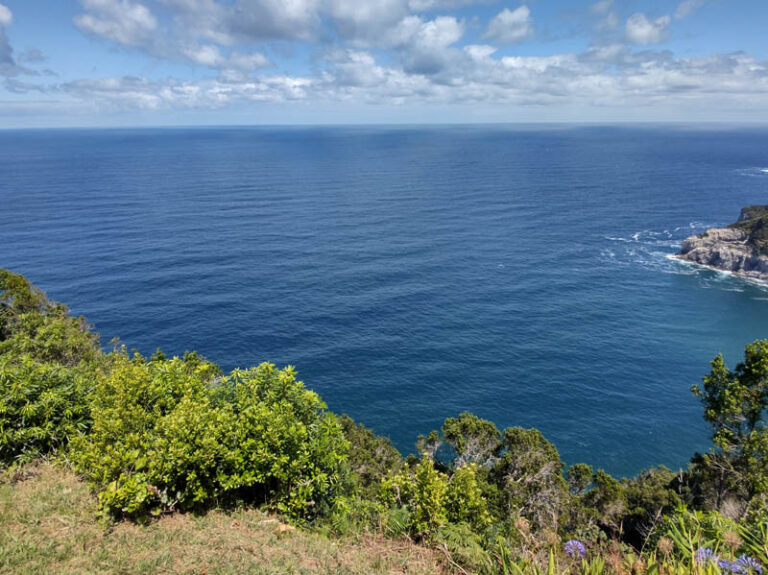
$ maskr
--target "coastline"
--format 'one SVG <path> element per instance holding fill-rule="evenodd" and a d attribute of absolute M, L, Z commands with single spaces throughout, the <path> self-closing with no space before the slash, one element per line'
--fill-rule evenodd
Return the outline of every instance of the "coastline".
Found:
<path fill-rule="evenodd" d="M 733 277 L 747 282 L 763 288 L 768 288 L 768 279 L 764 279 L 753 275 L 748 275 L 750 272 L 742 272 L 722 269 L 718 267 L 689 260 L 679 253 L 674 253 L 665 255 L 666 258 L 676 262 L 694 267 L 707 269 L 716 272 L 725 276 Z"/>

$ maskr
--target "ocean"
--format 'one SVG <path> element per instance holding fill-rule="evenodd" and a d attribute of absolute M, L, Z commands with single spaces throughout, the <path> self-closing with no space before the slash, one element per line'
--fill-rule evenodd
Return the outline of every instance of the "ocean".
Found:
<path fill-rule="evenodd" d="M 226 369 L 265 362 L 294 365 L 307 385 L 321 394 L 332 411 L 347 413 L 390 439 L 404 452 L 411 452 L 416 438 L 463 411 L 473 412 L 501 427 L 537 427 L 556 445 L 566 463 L 585 462 L 628 477 L 651 465 L 684 466 L 694 452 L 709 449 L 708 431 L 690 387 L 700 380 L 719 351 L 732 366 L 741 359 L 745 343 L 768 336 L 768 288 L 669 259 L 687 235 L 735 221 L 743 205 L 768 202 L 768 130 L 712 127 L 473 126 L 449 127 L 166 128 L 162 129 L 0 131 L 0 265 L 22 274 L 96 326 L 106 346 L 113 337 L 148 355 L 158 348 L 171 355 L 194 349 Z"/>

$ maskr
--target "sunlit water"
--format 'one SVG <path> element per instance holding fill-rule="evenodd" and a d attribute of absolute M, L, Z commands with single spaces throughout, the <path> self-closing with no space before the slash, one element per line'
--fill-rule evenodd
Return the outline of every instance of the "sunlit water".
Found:
<path fill-rule="evenodd" d="M 175 354 L 194 348 L 227 369 L 264 361 L 296 365 L 305 382 L 322 395 L 333 411 L 347 412 L 410 451 L 417 435 L 438 427 L 444 418 L 468 409 L 502 427 L 517 425 L 541 428 L 569 464 L 582 460 L 626 476 L 652 464 L 684 465 L 694 451 L 708 448 L 707 431 L 689 387 L 706 372 L 709 360 L 720 350 L 735 364 L 748 341 L 768 336 L 768 292 L 764 287 L 668 259 L 686 235 L 735 220 L 743 204 L 768 203 L 768 131 L 601 128 L 349 128 L 271 129 L 266 128 L 0 132 L 0 265 L 25 274 L 54 297 L 90 319 L 106 343 L 114 337 L 148 354 L 158 347 Z"/>

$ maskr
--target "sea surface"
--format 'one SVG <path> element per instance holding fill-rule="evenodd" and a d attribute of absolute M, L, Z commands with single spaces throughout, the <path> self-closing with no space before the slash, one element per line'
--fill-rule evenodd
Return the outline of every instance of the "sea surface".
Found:
<path fill-rule="evenodd" d="M 24 131 L 0 131 L 0 265 L 23 274 L 96 326 L 105 345 L 114 337 L 148 355 L 158 347 L 172 355 L 195 349 L 227 369 L 266 361 L 295 365 L 306 384 L 320 393 L 333 411 L 348 413 L 410 453 L 417 436 L 468 409 L 500 426 L 535 426 L 554 442 L 567 464 L 583 461 L 627 477 L 650 465 L 684 466 L 695 451 L 709 448 L 707 429 L 689 386 L 698 382 L 719 351 L 732 366 L 741 358 L 745 343 L 768 336 L 768 288 L 668 259 L 687 235 L 734 221 L 743 205 L 768 202 L 768 130 L 695 127 L 501 127 L 228 128 Z"/>

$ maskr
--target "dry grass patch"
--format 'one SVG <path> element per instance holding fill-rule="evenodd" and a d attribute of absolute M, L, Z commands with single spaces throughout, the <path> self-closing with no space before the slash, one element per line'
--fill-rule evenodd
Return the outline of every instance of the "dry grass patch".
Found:
<path fill-rule="evenodd" d="M 284 529 L 276 518 L 254 510 L 241 510 L 230 513 L 215 510 L 203 516 L 175 514 L 144 527 L 126 522 L 107 524 L 97 521 L 96 504 L 86 485 L 64 466 L 48 462 L 26 467 L 21 475 L 4 475 L 0 481 L 0 572 L 19 574 L 56 573 L 78 574 L 95 573 L 171 573 L 222 574 L 232 573 L 275 574 L 303 574 L 316 573 L 362 575 L 385 574 L 446 574 L 447 568 L 438 553 L 410 543 L 369 535 L 353 538 L 333 539 L 312 531 Z"/>

